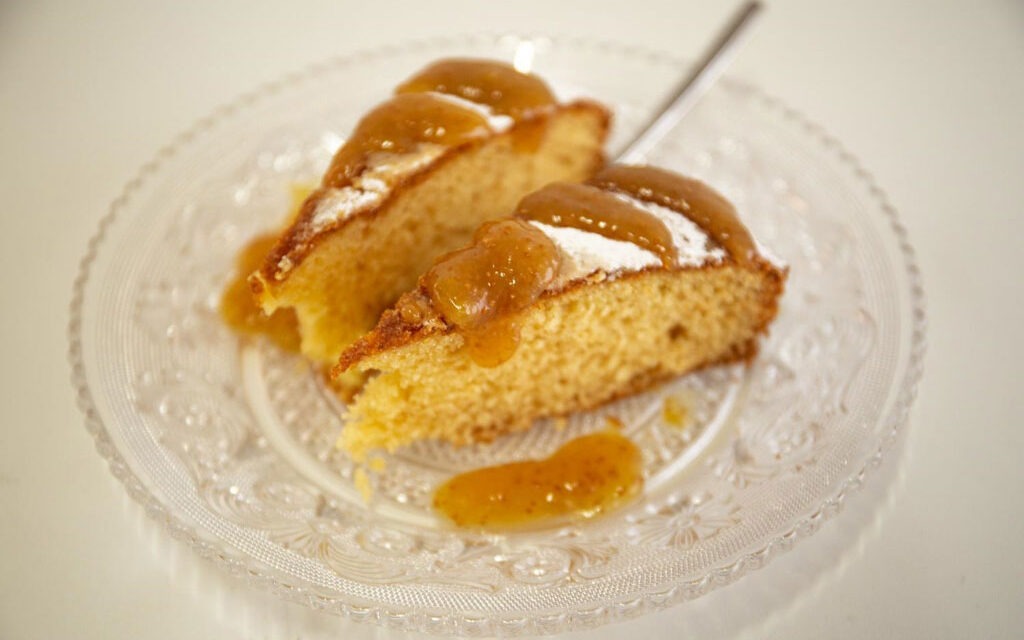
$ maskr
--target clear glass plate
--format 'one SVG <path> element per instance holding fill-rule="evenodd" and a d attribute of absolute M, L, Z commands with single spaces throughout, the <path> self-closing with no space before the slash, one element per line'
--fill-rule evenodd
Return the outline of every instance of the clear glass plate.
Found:
<path fill-rule="evenodd" d="M 919 277 L 905 233 L 880 189 L 852 157 L 817 126 L 752 86 L 726 79 L 652 154 L 650 162 L 700 177 L 730 197 L 762 243 L 792 267 L 777 321 L 753 366 L 710 369 L 557 425 L 547 423 L 490 445 L 460 449 L 424 443 L 395 454 L 375 480 L 374 500 L 367 506 L 352 487 L 353 464 L 331 446 L 342 426 L 339 404 L 307 364 L 260 341 L 239 341 L 219 320 L 216 307 L 237 251 L 252 236 L 279 223 L 289 206 L 289 186 L 315 180 L 361 113 L 388 94 L 395 83 L 431 59 L 448 55 L 486 55 L 532 66 L 565 96 L 588 94 L 613 106 L 616 116 L 614 150 L 679 76 L 685 64 L 670 56 L 609 43 L 507 36 L 430 41 L 336 59 L 257 90 L 205 119 L 146 164 L 111 209 L 90 245 L 74 290 L 70 336 L 74 386 L 99 450 L 133 497 L 173 535 L 243 579 L 318 609 L 413 630 L 474 635 L 548 633 L 597 625 L 692 599 L 761 566 L 833 515 L 897 438 L 920 376 L 924 344 L 924 311 Z M 440 481 L 461 470 L 549 453 L 568 438 L 602 427 L 607 415 L 617 416 L 644 453 L 646 486 L 640 499 L 606 517 L 505 535 L 464 532 L 443 525 L 428 508 L 431 490 Z M 662 404 L 672 396 L 689 406 L 690 425 L 682 430 L 663 419 Z"/>

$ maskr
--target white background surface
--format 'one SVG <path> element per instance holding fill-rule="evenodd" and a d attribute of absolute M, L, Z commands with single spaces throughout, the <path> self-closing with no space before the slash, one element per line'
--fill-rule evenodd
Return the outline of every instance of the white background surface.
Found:
<path fill-rule="evenodd" d="M 250 2 L 140 3 L 2 1 L 0 7 L 0 282 L 4 308 L 0 321 L 0 638 L 304 638 L 330 631 L 348 638 L 380 636 L 375 628 L 347 626 L 280 604 L 220 576 L 156 530 L 103 467 L 73 403 L 65 358 L 67 306 L 78 261 L 100 216 L 138 167 L 195 120 L 253 86 L 337 54 L 412 38 L 486 31 L 587 35 L 694 56 L 729 12 L 732 3 L 657 2 L 451 1 L 298 2 L 264 6 Z M 855 522 L 844 513 L 801 548 L 777 560 L 760 579 L 760 588 L 779 591 L 777 614 L 704 633 L 802 639 L 829 637 L 1008 638 L 1024 634 L 1024 499 L 1022 402 L 1024 179 L 1024 3 L 1012 1 L 910 3 L 889 1 L 831 2 L 775 0 L 734 70 L 830 129 L 871 170 L 899 209 L 919 253 L 928 295 L 930 348 L 901 477 L 871 526 L 823 576 L 794 588 L 778 576 L 794 571 L 814 548 L 826 556 Z M 690 609 L 681 608 L 640 623 L 633 635 L 686 633 Z M 621 625 L 604 631 L 605 638 L 631 631 Z"/>

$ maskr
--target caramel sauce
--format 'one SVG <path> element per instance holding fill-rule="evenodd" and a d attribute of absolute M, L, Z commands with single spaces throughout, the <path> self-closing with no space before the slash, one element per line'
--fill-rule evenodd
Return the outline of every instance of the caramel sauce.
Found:
<path fill-rule="evenodd" d="M 556 226 L 571 227 L 598 234 L 611 239 L 631 242 L 658 255 L 664 266 L 676 265 L 677 251 L 670 232 L 663 222 L 651 214 L 630 204 L 613 194 L 593 186 L 567 183 L 554 183 L 528 195 L 520 203 L 516 213 L 521 217 Z"/>
<path fill-rule="evenodd" d="M 688 426 L 689 420 L 689 410 L 687 404 L 681 399 L 675 396 L 669 396 L 664 399 L 662 407 L 662 419 L 667 425 L 683 431 Z"/>
<path fill-rule="evenodd" d="M 560 262 L 559 251 L 547 236 L 524 220 L 504 219 L 485 223 L 476 231 L 471 246 L 448 254 L 439 259 L 423 278 L 422 282 L 440 314 L 461 333 L 470 357 L 480 366 L 493 367 L 507 360 L 515 351 L 519 338 L 516 314 L 537 300 L 556 275 Z"/>
<path fill-rule="evenodd" d="M 701 228 L 739 263 L 748 264 L 756 254 L 754 242 L 749 232 L 740 220 L 734 207 L 721 195 L 702 182 L 649 166 L 612 165 L 599 172 L 588 182 L 596 186 L 621 192 L 643 201 L 651 202 L 674 210 L 684 215 Z"/>
<path fill-rule="evenodd" d="M 378 106 L 363 117 L 350 137 L 335 155 L 323 179 L 323 187 L 341 187 L 346 185 L 365 168 L 373 153 L 403 153 L 414 151 L 420 143 L 430 143 L 448 146 L 455 146 L 470 139 L 489 126 L 485 117 L 475 111 L 431 95 L 411 93 L 396 96 Z"/>
<path fill-rule="evenodd" d="M 515 317 L 498 317 L 478 327 L 466 327 L 461 330 L 467 352 L 477 365 L 489 368 L 495 367 L 506 361 L 514 355 L 520 340 L 520 326 Z"/>
<path fill-rule="evenodd" d="M 453 95 L 476 103 L 489 106 L 494 113 L 509 116 L 518 121 L 531 112 L 555 103 L 555 98 L 548 86 L 538 77 L 518 72 L 513 66 L 501 62 L 475 59 L 455 58 L 440 60 L 430 65 L 400 85 L 395 92 L 399 94 L 426 92 L 431 91 Z"/>
<path fill-rule="evenodd" d="M 572 515 L 589 518 L 608 511 L 637 493 L 643 484 L 640 450 L 630 440 L 616 431 L 608 430 L 569 441 L 548 458 L 539 461 L 519 462 L 475 470 L 452 477 L 435 491 L 433 507 L 458 526 L 484 529 L 517 527 L 554 517 Z"/>
<path fill-rule="evenodd" d="M 222 295 L 219 310 L 222 317 L 227 324 L 238 333 L 249 335 L 265 335 L 282 348 L 296 353 L 299 349 L 299 337 L 297 321 L 294 311 L 289 308 L 279 309 L 269 316 L 257 305 L 248 282 L 248 275 L 258 269 L 277 242 L 279 233 L 269 233 L 256 238 L 243 248 L 236 259 L 236 276 L 229 284 Z"/>
<path fill-rule="evenodd" d="M 236 276 L 228 285 L 222 295 L 219 308 L 220 313 L 226 324 L 237 332 L 248 335 L 266 335 L 277 345 L 289 351 L 298 352 L 300 339 L 294 310 L 283 308 L 268 317 L 257 304 L 248 282 L 248 276 L 260 268 L 278 240 L 279 233 L 273 232 L 254 237 L 236 256 Z M 297 183 L 290 186 L 291 210 L 288 217 L 288 225 L 300 214 L 304 202 L 314 190 L 313 184 Z"/>
<path fill-rule="evenodd" d="M 464 59 L 445 59 L 433 63 L 397 87 L 395 96 L 372 110 L 359 122 L 351 136 L 335 155 L 322 183 L 323 187 L 343 187 L 365 168 L 372 155 L 379 152 L 404 153 L 412 151 L 422 142 L 454 146 L 466 141 L 489 126 L 487 119 L 477 112 L 427 92 L 448 94 L 490 107 L 495 114 L 506 115 L 518 121 L 538 109 L 555 103 L 555 98 L 545 83 L 536 77 L 518 72 L 512 66 L 495 61 Z M 517 150 L 536 150 L 546 129 L 539 125 L 526 131 L 516 138 Z"/>

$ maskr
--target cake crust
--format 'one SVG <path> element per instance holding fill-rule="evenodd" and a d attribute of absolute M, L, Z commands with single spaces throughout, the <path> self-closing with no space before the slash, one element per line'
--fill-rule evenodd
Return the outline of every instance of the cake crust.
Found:
<path fill-rule="evenodd" d="M 404 306 L 421 309 L 422 316 L 410 322 L 396 307 L 386 310 L 375 328 L 347 348 L 331 371 L 332 376 L 339 376 L 375 355 L 423 340 L 430 336 L 456 333 L 456 327 L 447 322 L 433 306 L 427 290 L 421 285 L 403 296 Z M 770 286 L 765 289 L 761 307 L 762 312 L 755 323 L 756 333 L 762 336 L 777 315 L 779 299 L 783 292 L 788 269 L 780 267 L 760 256 L 755 256 L 749 266 L 763 275 Z M 749 361 L 756 356 L 758 348 L 756 340 L 752 340 L 724 358 L 703 366 L 708 367 L 730 362 Z M 705 271 L 738 266 L 731 258 L 724 261 L 695 267 L 689 266 L 670 269 L 677 272 Z M 549 299 L 564 295 L 578 288 L 595 284 L 586 280 L 575 280 L 559 290 L 545 292 L 541 299 Z M 653 376 L 649 382 L 642 382 L 614 397 L 615 400 L 644 390 L 664 380 L 666 376 Z M 662 273 L 666 271 L 663 267 L 650 267 L 621 274 L 615 280 L 642 278 L 652 273 Z M 600 277 L 602 282 L 614 282 L 603 273 Z"/>

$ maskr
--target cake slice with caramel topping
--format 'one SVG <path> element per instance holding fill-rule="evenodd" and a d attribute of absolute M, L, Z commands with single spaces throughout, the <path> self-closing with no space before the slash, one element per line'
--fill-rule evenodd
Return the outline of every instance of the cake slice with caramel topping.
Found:
<path fill-rule="evenodd" d="M 259 306 L 268 314 L 283 308 L 293 309 L 299 327 L 301 352 L 314 361 L 333 365 L 342 350 L 374 326 L 383 310 L 411 288 L 439 255 L 467 243 L 481 222 L 508 214 L 522 196 L 550 182 L 585 180 L 604 163 L 602 150 L 609 124 L 609 113 L 603 106 L 587 101 L 559 103 L 544 81 L 499 62 L 451 58 L 430 65 L 399 86 L 395 95 L 366 114 L 334 157 L 318 188 L 307 198 L 297 218 L 283 234 L 249 281 Z"/>
<path fill-rule="evenodd" d="M 728 200 L 701 182 L 655 168 L 615 165 L 602 170 L 584 184 L 554 183 L 527 196 L 519 203 L 515 216 L 482 224 L 468 246 L 441 257 L 397 303 L 384 314 L 374 330 L 344 351 L 333 373 L 356 370 L 372 376 L 350 408 L 340 443 L 358 460 L 373 448 L 390 450 L 420 439 L 439 439 L 458 444 L 489 440 L 501 434 L 528 428 L 536 418 L 585 410 L 703 366 L 749 359 L 757 352 L 758 337 L 775 317 L 787 270 L 765 257 Z"/>

